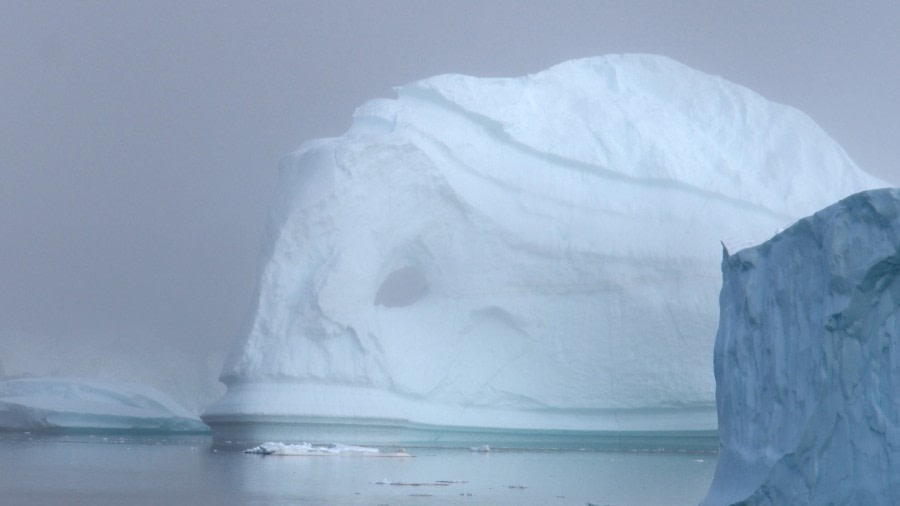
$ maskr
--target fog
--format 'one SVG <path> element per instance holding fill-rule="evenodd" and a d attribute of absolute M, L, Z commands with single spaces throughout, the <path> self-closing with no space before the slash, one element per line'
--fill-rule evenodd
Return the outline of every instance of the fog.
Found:
<path fill-rule="evenodd" d="M 0 3 L 0 253 L 0 374 L 86 374 L 99 371 L 149 382 L 155 371 L 166 371 L 169 392 L 181 387 L 180 400 L 196 398 L 195 410 L 213 394 L 207 387 L 172 386 L 194 376 L 213 377 L 232 343 L 240 338 L 253 304 L 261 236 L 275 187 L 278 160 L 308 138 L 339 135 L 348 126 L 354 108 L 371 98 L 392 96 L 392 86 L 444 72 L 507 77 L 535 72 L 568 59 L 619 52 L 659 53 L 751 88 L 770 99 L 802 109 L 837 140 L 862 168 L 900 186 L 900 61 L 900 4 L 893 2 L 604 2 L 457 1 L 453 2 L 6 2 Z"/>

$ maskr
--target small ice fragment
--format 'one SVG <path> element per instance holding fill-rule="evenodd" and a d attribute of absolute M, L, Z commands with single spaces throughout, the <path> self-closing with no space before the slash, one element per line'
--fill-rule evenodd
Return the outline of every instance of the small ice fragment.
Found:
<path fill-rule="evenodd" d="M 305 442 L 298 444 L 288 444 L 277 442 L 266 442 L 256 447 L 245 450 L 243 453 L 269 455 L 298 456 L 331 456 L 348 455 L 371 456 L 383 456 L 377 448 L 353 446 L 336 443 L 329 445 L 315 446 Z M 410 455 L 402 451 L 387 455 L 389 456 L 408 456 Z"/>

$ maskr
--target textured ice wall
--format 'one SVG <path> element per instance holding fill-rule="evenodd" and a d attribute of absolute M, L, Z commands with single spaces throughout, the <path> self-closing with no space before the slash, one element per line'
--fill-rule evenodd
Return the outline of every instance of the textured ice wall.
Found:
<path fill-rule="evenodd" d="M 801 221 L 764 244 L 724 258 L 720 324 L 715 347 L 715 361 L 720 445 L 717 472 L 705 504 L 785 504 L 887 505 L 900 503 L 900 189 L 887 189 L 856 194 Z"/>
<path fill-rule="evenodd" d="M 448 74 L 397 88 L 398 98 L 374 100 L 357 109 L 351 129 L 341 137 L 307 142 L 284 163 L 260 277 L 258 304 L 245 340 L 235 349 L 222 374 L 229 393 L 203 415 L 208 422 L 261 419 L 265 417 L 390 420 L 423 424 L 532 429 L 613 430 L 712 429 L 715 425 L 711 352 L 717 319 L 719 240 L 732 244 L 764 240 L 781 227 L 852 192 L 881 184 L 859 170 L 830 138 L 801 112 L 768 101 L 748 90 L 661 57 L 634 55 L 575 60 L 520 79 L 485 79 Z"/>

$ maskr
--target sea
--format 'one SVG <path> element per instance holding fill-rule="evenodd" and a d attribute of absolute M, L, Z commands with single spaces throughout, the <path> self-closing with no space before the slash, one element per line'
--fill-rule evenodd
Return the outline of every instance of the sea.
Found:
<path fill-rule="evenodd" d="M 534 505 L 659 506 L 697 505 L 702 499 L 712 479 L 717 455 L 710 450 L 600 450 L 578 449 L 552 450 L 475 447 L 441 448 L 415 447 L 403 448 L 410 457 L 375 457 L 356 454 L 323 456 L 285 456 L 243 453 L 262 441 L 213 439 L 209 436 L 184 436 L 92 434 L 53 435 L 12 432 L 0 433 L 0 505 L 480 505 Z M 381 448 L 386 456 L 400 448 Z"/>

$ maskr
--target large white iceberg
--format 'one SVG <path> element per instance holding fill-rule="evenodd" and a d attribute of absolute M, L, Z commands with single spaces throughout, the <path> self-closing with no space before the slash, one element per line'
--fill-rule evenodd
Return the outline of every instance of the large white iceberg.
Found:
<path fill-rule="evenodd" d="M 571 61 L 525 78 L 487 79 L 448 74 L 399 87 L 396 99 L 372 100 L 356 111 L 351 129 L 340 137 L 307 142 L 282 164 L 278 194 L 268 231 L 257 305 L 248 334 L 231 355 L 222 374 L 228 393 L 203 414 L 208 423 L 277 421 L 575 431 L 712 430 L 716 427 L 711 355 L 717 320 L 719 242 L 735 244 L 764 240 L 799 217 L 855 191 L 882 184 L 859 170 L 838 146 L 802 112 L 770 102 L 744 88 L 657 56 L 625 55 Z"/>
<path fill-rule="evenodd" d="M 715 350 L 720 449 L 715 477 L 705 504 L 790 505 L 821 504 L 852 505 L 900 505 L 900 189 L 886 189 L 856 194 L 801 221 L 764 244 L 726 257 L 722 263 L 721 315 Z"/>
<path fill-rule="evenodd" d="M 106 431 L 152 433 L 200 433 L 209 432 L 209 428 L 195 415 L 185 409 L 157 390 L 146 386 L 116 382 L 63 378 L 24 378 L 0 381 L 0 430 L 65 432 L 70 431 Z"/>

